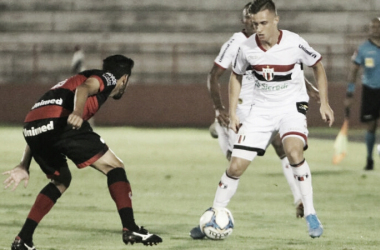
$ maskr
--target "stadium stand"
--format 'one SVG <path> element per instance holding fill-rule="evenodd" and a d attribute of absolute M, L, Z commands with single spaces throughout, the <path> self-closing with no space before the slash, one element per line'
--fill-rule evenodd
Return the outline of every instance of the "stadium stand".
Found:
<path fill-rule="evenodd" d="M 98 67 L 103 56 L 110 53 L 125 53 L 137 60 L 135 78 L 142 83 L 204 83 L 204 75 L 209 69 L 209 62 L 216 54 L 222 42 L 228 38 L 231 33 L 240 29 L 238 11 L 240 5 L 233 1 L 224 0 L 206 1 L 147 0 L 133 1 L 102 1 L 98 0 L 82 1 L 66 0 L 56 1 L 33 0 L 23 1 L 0 0 L 0 55 L 2 59 L 0 63 L 0 82 L 25 82 L 31 80 L 42 83 L 61 78 L 69 73 L 70 64 L 73 48 L 76 44 L 81 44 L 86 52 L 86 63 L 89 68 Z M 361 41 L 369 16 L 376 16 L 380 8 L 380 2 L 375 0 L 359 1 L 354 0 L 336 1 L 324 0 L 314 1 L 292 0 L 294 1 L 276 0 L 281 20 L 281 28 L 291 30 L 301 34 L 324 56 L 324 61 L 330 80 L 338 82 L 345 78 L 347 61 L 357 43 Z"/>

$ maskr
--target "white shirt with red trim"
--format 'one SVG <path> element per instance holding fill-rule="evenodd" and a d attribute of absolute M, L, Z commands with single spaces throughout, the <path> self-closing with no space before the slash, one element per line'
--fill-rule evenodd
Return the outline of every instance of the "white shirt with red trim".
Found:
<path fill-rule="evenodd" d="M 252 74 L 255 76 L 253 100 L 254 105 L 260 107 L 281 107 L 296 102 L 308 102 L 309 98 L 306 90 L 304 78 L 303 65 L 312 66 L 319 62 L 322 58 L 320 54 L 311 47 L 305 40 L 295 33 L 285 30 L 280 30 L 279 42 L 267 51 L 262 47 L 256 34 L 252 36 L 242 43 L 237 53 L 232 69 L 235 74 L 244 75 L 248 67 L 252 69 Z"/>
<path fill-rule="evenodd" d="M 226 42 L 222 46 L 218 55 L 213 62 L 223 69 L 229 68 L 232 64 L 235 58 L 240 45 L 248 39 L 247 35 L 243 32 L 237 32 L 239 33 L 234 33 L 232 37 Z M 242 109 L 250 108 L 252 104 L 252 100 L 254 83 L 254 78 L 251 70 L 248 70 L 243 73 L 242 88 L 239 97 L 238 109 L 244 108 Z"/>

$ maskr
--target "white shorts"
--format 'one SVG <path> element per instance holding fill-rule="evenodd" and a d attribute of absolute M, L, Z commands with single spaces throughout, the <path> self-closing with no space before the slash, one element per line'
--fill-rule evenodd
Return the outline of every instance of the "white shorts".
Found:
<path fill-rule="evenodd" d="M 251 109 L 249 105 L 249 107 L 240 108 L 238 105 L 238 107 L 236 110 L 236 115 L 239 117 L 240 123 L 244 123 L 249 114 Z M 229 139 L 228 144 L 228 150 L 233 151 L 234 144 L 237 139 L 238 135 L 232 129 L 228 129 L 228 134 L 229 132 L 228 139 Z"/>
<path fill-rule="evenodd" d="M 300 138 L 304 143 L 304 149 L 307 149 L 307 135 L 308 137 L 307 121 L 305 113 L 297 109 L 298 103 L 275 109 L 264 108 L 260 108 L 253 106 L 248 116 L 240 129 L 234 144 L 232 156 L 252 161 L 256 155 L 260 156 L 264 155 L 267 148 L 275 135 L 280 132 L 281 139 L 291 136 Z"/>

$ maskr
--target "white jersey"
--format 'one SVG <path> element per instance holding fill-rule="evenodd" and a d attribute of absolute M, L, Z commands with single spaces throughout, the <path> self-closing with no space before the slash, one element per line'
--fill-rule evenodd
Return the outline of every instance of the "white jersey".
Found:
<path fill-rule="evenodd" d="M 245 33 L 239 32 L 233 35 L 228 41 L 224 43 L 220 50 L 219 54 L 213 62 L 223 69 L 229 68 L 232 64 L 235 58 L 240 45 L 248 39 Z M 253 91 L 254 85 L 254 78 L 251 70 L 246 70 L 243 74 L 242 86 L 241 91 L 239 96 L 238 109 L 249 109 L 252 104 Z"/>
<path fill-rule="evenodd" d="M 266 50 L 262 47 L 258 38 L 255 34 L 242 43 L 237 54 L 232 68 L 234 73 L 240 75 L 244 75 L 248 67 L 252 69 L 255 78 L 253 100 L 253 105 L 257 107 L 271 108 L 276 107 L 283 107 L 292 103 L 299 102 L 308 102 L 309 98 L 306 90 L 302 65 L 312 66 L 319 62 L 322 58 L 320 54 L 313 49 L 305 40 L 298 35 L 292 32 L 284 30 L 280 30 L 280 35 L 278 43 L 268 50 Z"/>

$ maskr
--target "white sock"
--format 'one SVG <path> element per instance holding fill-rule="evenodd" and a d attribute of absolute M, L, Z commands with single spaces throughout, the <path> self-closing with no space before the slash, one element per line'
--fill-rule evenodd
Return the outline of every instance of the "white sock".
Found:
<path fill-rule="evenodd" d="M 294 174 L 291 166 L 290 165 L 287 157 L 281 159 L 281 162 L 284 175 L 287 181 L 294 198 L 294 204 L 296 204 L 300 201 L 302 200 L 302 196 L 300 192 L 299 188 L 294 177 Z"/>
<path fill-rule="evenodd" d="M 229 178 L 225 172 L 222 176 L 217 189 L 214 200 L 213 205 L 213 207 L 220 207 L 224 208 L 227 207 L 228 203 L 235 193 L 238 187 L 239 181 L 239 179 L 235 179 L 230 177 Z"/>
<path fill-rule="evenodd" d="M 229 133 L 227 128 L 223 127 L 217 122 L 215 126 L 215 130 L 217 131 L 218 137 L 218 142 L 221 149 L 224 155 L 227 156 L 227 152 L 229 148 Z"/>
<path fill-rule="evenodd" d="M 313 203 L 313 198 L 312 179 L 310 169 L 308 164 L 305 159 L 303 164 L 299 166 L 295 167 L 292 167 L 296 182 L 299 187 L 300 193 L 301 191 L 303 205 L 304 207 L 304 211 L 305 217 L 310 214 L 316 214 Z"/>

